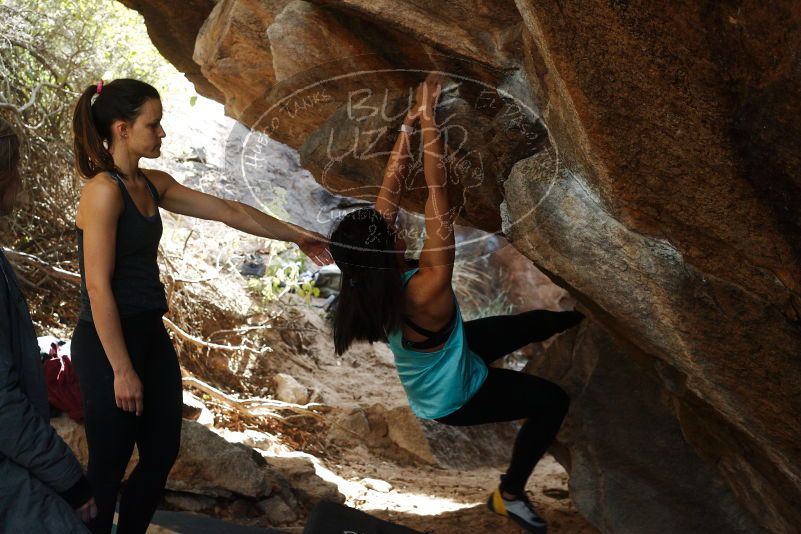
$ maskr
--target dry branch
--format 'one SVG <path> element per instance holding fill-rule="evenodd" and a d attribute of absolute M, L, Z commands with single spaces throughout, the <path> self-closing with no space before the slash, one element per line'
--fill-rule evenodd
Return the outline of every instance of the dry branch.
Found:
<path fill-rule="evenodd" d="M 76 284 L 80 284 L 80 275 L 60 268 L 52 266 L 37 256 L 17 251 L 6 247 L 2 247 L 2 251 L 6 254 L 12 263 L 18 265 L 28 265 L 33 267 L 51 277 L 70 282 Z"/>
<path fill-rule="evenodd" d="M 202 381 L 182 368 L 183 382 L 196 388 L 215 400 L 224 404 L 244 415 L 251 417 L 257 417 L 267 415 L 281 417 L 272 410 L 286 410 L 305 415 L 310 415 L 323 419 L 323 417 L 313 409 L 327 409 L 328 407 L 319 403 L 310 403 L 302 405 L 264 398 L 255 398 L 240 400 Z M 267 413 L 256 413 L 253 409 L 265 408 L 271 411 Z"/>
<path fill-rule="evenodd" d="M 51 88 L 57 90 L 64 91 L 69 95 L 73 96 L 75 93 L 57 85 L 48 83 L 39 83 L 33 90 L 28 101 L 20 107 L 7 102 L 0 102 L 0 109 L 9 110 L 19 115 L 20 115 L 28 109 L 35 105 L 38 98 L 39 93 L 43 87 Z M 37 129 L 35 126 L 33 129 Z"/>
<path fill-rule="evenodd" d="M 182 339 L 199 346 L 206 348 L 231 351 L 248 351 L 257 354 L 262 354 L 273 351 L 270 347 L 264 347 L 261 349 L 256 349 L 242 345 L 236 346 L 219 344 L 206 341 L 192 335 L 183 330 L 174 323 L 165 317 L 163 317 L 164 323 Z"/>

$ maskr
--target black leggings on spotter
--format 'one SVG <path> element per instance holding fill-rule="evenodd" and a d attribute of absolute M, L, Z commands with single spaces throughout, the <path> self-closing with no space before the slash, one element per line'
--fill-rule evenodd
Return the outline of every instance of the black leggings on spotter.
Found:
<path fill-rule="evenodd" d="M 114 375 L 92 322 L 79 321 L 72 338 L 71 351 L 82 394 L 85 414 L 85 427 L 89 450 L 88 479 L 93 487 L 99 515 L 88 525 L 93 534 L 108 534 L 111 530 L 119 488 L 135 443 L 139 454 L 139 461 L 127 481 L 121 496 L 117 534 L 145 533 L 161 499 L 168 475 L 179 451 L 182 414 L 182 391 L 180 370 L 176 354 L 162 322 L 161 312 L 153 312 L 122 319 L 123 336 L 134 368 L 143 384 L 143 412 L 141 417 L 116 407 L 114 388 Z"/>
<path fill-rule="evenodd" d="M 489 423 L 526 419 L 517 435 L 509 468 L 501 478 L 501 489 L 515 495 L 521 494 L 534 467 L 554 440 L 568 410 L 569 398 L 563 389 L 550 381 L 522 372 L 490 367 L 487 379 L 477 393 L 459 410 L 436 420 L 444 424 L 456 426 L 469 426 Z M 579 323 L 584 316 L 577 312 L 554 312 L 543 310 L 536 310 L 515 315 L 491 317 L 464 322 L 468 346 L 488 364 L 532 342 L 542 341 Z"/>

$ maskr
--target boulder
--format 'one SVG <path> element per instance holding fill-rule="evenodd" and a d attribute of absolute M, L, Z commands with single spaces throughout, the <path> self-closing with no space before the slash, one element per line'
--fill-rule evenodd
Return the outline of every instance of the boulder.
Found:
<path fill-rule="evenodd" d="M 327 438 L 330 442 L 343 446 L 355 446 L 365 441 L 365 437 L 370 435 L 371 429 L 369 421 L 364 411 L 358 407 L 353 409 L 343 410 L 337 413 L 332 413 L 332 421 Z M 386 428 L 383 434 L 386 435 Z"/>
<path fill-rule="evenodd" d="M 306 453 L 296 453 L 288 455 L 276 456 L 269 455 L 265 457 L 268 464 L 275 470 L 280 472 L 290 485 L 293 493 L 297 495 L 298 499 L 308 505 L 322 501 L 330 501 L 344 503 L 345 497 L 339 491 L 336 485 L 317 476 L 315 467 L 311 458 Z"/>
<path fill-rule="evenodd" d="M 204 426 L 208 427 L 214 424 L 214 419 L 213 415 L 203 402 L 203 401 L 188 391 L 184 390 L 182 394 L 183 396 L 183 411 L 182 415 L 184 419 L 195 421 Z"/>
<path fill-rule="evenodd" d="M 296 511 L 290 506 L 279 496 L 274 496 L 259 502 L 258 505 L 268 520 L 271 525 L 281 525 L 294 522 L 299 518 Z"/>
<path fill-rule="evenodd" d="M 290 375 L 283 373 L 278 373 L 274 376 L 275 388 L 275 394 L 277 399 L 285 402 L 303 405 L 309 403 L 309 391 L 307 387 L 303 385 Z"/>
<path fill-rule="evenodd" d="M 167 489 L 215 497 L 230 497 L 234 495 L 241 495 L 251 497 L 262 497 L 270 495 L 279 475 L 255 460 L 251 449 L 245 448 L 232 444 L 197 422 L 187 420 L 183 420 L 180 451 L 167 482 Z M 73 451 L 80 462 L 86 467 L 88 461 L 88 447 L 83 426 L 76 423 L 65 416 L 51 419 L 51 424 Z M 138 462 L 138 451 L 135 449 L 126 472 L 127 477 Z"/>
<path fill-rule="evenodd" d="M 376 439 L 378 432 L 373 432 L 373 440 L 368 442 L 371 446 L 379 448 L 395 447 L 411 455 L 417 461 L 429 464 L 456 469 L 471 469 L 479 467 L 506 467 L 512 455 L 512 445 L 518 429 L 516 423 L 503 423 L 483 425 L 472 427 L 460 427 L 444 425 L 435 421 L 417 418 L 408 406 L 399 406 L 385 410 L 377 405 L 370 408 L 370 428 L 383 429 L 384 438 Z"/>
<path fill-rule="evenodd" d="M 223 94 L 201 74 L 201 66 L 192 59 L 195 39 L 202 26 L 214 7 L 214 0 L 188 0 L 178 10 L 173 2 L 154 2 L 147 0 L 120 0 L 125 6 L 141 13 L 146 20 L 158 20 L 159 24 L 148 24 L 148 34 L 155 45 L 164 56 L 169 61 L 193 83 L 200 94 L 217 99 L 223 98 Z"/>
<path fill-rule="evenodd" d="M 155 44 L 202 87 L 212 83 L 218 99 L 243 123 L 299 150 L 301 163 L 330 191 L 366 201 L 373 200 L 395 129 L 408 102 L 408 90 L 432 67 L 447 72 L 449 81 L 437 119 L 447 133 L 452 202 L 460 224 L 503 234 L 535 267 L 571 294 L 629 357 L 648 364 L 632 368 L 627 383 L 614 381 L 613 397 L 653 378 L 655 385 L 639 389 L 648 407 L 670 394 L 672 410 L 652 410 L 658 430 L 679 427 L 689 453 L 656 465 L 665 484 L 697 481 L 700 460 L 729 490 L 715 486 L 702 498 L 716 524 L 734 528 L 751 525 L 734 507 L 767 531 L 793 532 L 801 522 L 801 397 L 797 395 L 801 377 L 801 140 L 801 62 L 801 9 L 791 0 L 657 4 L 568 0 L 552 3 L 529 0 L 495 3 L 472 0 L 434 3 L 351 0 L 194 2 L 191 8 L 162 0 L 125 0 L 144 15 Z M 636 500 L 613 506 L 598 492 L 584 492 L 578 508 L 610 533 L 640 530 Z M 640 462 L 652 456 L 642 448 L 625 451 L 626 432 L 617 427 L 582 435 L 588 444 Z M 404 177 L 410 189 L 402 204 L 409 211 L 422 211 L 425 196 L 419 169 Z M 659 504 L 676 515 L 689 508 L 681 493 L 661 492 Z M 632 487 L 646 488 L 651 475 L 641 468 L 627 473 Z M 615 358 L 616 348 L 606 342 L 597 348 L 599 357 Z M 259 142 L 243 146 L 243 159 L 259 154 Z M 197 63 L 184 63 L 193 46 Z M 572 358 L 553 362 L 569 370 Z M 686 532 L 703 532 L 697 524 L 688 524 Z M 196 64 L 210 73 L 200 80 Z M 615 448 L 597 440 L 618 440 Z"/>
<path fill-rule="evenodd" d="M 216 499 L 220 499 L 228 509 L 237 501 L 241 501 L 238 506 L 252 511 L 259 509 L 257 504 L 280 493 L 282 499 L 296 503 L 295 494 L 304 505 L 310 507 L 320 500 L 337 500 L 342 503 L 343 498 L 334 485 L 319 478 L 310 460 L 304 457 L 291 457 L 269 456 L 267 461 L 258 453 L 248 446 L 237 443 L 231 443 L 205 427 L 193 421 L 184 420 L 179 456 L 168 477 L 167 488 L 171 496 L 169 502 L 176 507 L 192 511 L 209 510 L 220 504 Z M 51 423 L 85 467 L 88 461 L 88 449 L 83 427 L 65 416 L 51 419 Z M 128 476 L 138 460 L 136 449 L 126 471 Z"/>
<path fill-rule="evenodd" d="M 606 330 L 597 324 L 592 323 L 558 337 L 540 358 L 530 363 L 526 370 L 560 384 L 573 398 L 570 410 L 551 452 L 568 469 L 570 495 L 577 508 L 595 525 L 602 525 L 604 531 L 767 533 L 737 502 L 735 492 L 728 485 L 725 476 L 699 456 L 685 437 L 689 420 L 676 411 L 683 402 L 680 397 L 693 395 L 688 391 L 667 392 L 663 387 L 658 366 L 635 348 L 618 341 Z"/>
<path fill-rule="evenodd" d="M 190 492 L 213 496 L 230 496 L 234 494 L 256 498 L 270 495 L 273 487 L 277 486 L 276 475 L 255 460 L 251 449 L 232 445 L 224 439 L 200 424 L 185 420 L 182 429 L 181 447 L 178 458 L 168 478 L 167 489 Z"/>
<path fill-rule="evenodd" d="M 406 405 L 388 410 L 384 413 L 389 440 L 402 449 L 412 454 L 423 462 L 436 465 L 437 461 L 433 453 L 420 421 Z"/>
<path fill-rule="evenodd" d="M 217 499 L 212 497 L 190 493 L 167 491 L 164 495 L 164 502 L 172 509 L 196 513 L 208 513 L 213 511 L 217 505 Z"/>

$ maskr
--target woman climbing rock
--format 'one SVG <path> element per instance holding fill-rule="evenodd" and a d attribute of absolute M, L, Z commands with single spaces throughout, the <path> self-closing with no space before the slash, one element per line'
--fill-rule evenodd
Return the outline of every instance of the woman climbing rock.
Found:
<path fill-rule="evenodd" d="M 342 289 L 334 323 L 334 340 L 337 353 L 343 354 L 354 340 L 387 341 L 394 355 L 398 373 L 415 415 L 448 425 L 463 426 L 526 419 L 516 437 L 510 465 L 486 503 L 491 511 L 508 517 L 530 531 L 544 534 L 547 526 L 526 496 L 524 487 L 535 466 L 553 441 L 568 410 L 569 396 L 555 383 L 521 372 L 487 366 L 492 362 L 532 342 L 542 341 L 581 322 L 582 313 L 537 310 L 510 316 L 498 316 L 463 322 L 452 284 L 455 247 L 453 216 L 447 192 L 448 180 L 443 159 L 443 142 L 434 117 L 443 77 L 431 73 L 417 89 L 415 104 L 405 117 L 384 174 L 382 186 L 374 207 L 351 212 L 339 221 L 330 238 L 331 254 L 343 273 Z M 419 119 L 422 132 L 423 166 L 428 195 L 425 207 L 426 239 L 416 268 L 404 261 L 406 244 L 396 224 L 403 170 L 411 158 L 410 133 Z"/>

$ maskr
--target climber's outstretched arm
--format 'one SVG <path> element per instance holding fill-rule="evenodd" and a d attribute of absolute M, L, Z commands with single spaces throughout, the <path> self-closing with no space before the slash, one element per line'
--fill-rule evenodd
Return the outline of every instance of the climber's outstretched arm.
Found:
<path fill-rule="evenodd" d="M 448 181 L 443 139 L 435 119 L 435 111 L 439 94 L 444 80 L 441 75 L 429 75 L 425 82 L 426 96 L 420 117 L 423 142 L 423 158 L 425 179 L 428 190 L 428 197 L 425 205 L 426 237 L 420 257 L 419 266 L 422 274 L 433 281 L 438 281 L 444 289 L 449 291 L 455 256 L 455 238 L 453 229 L 454 211 L 451 207 L 447 189 Z"/>
<path fill-rule="evenodd" d="M 410 132 L 418 119 L 419 114 L 415 104 L 405 117 L 386 166 L 381 187 L 375 203 L 375 208 L 384 218 L 390 226 L 394 226 L 396 219 L 404 183 L 403 177 L 408 175 L 409 169 L 412 162 L 410 143 Z"/>

